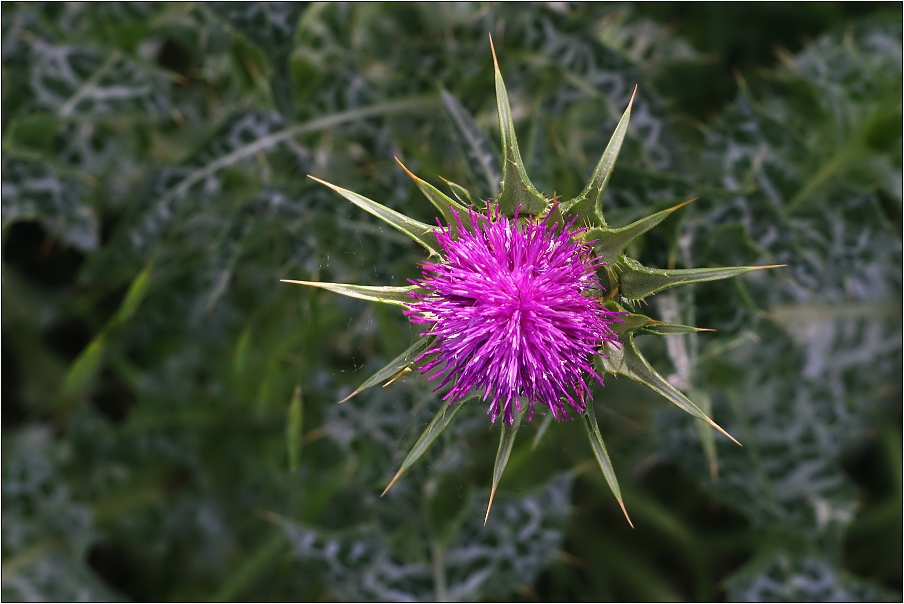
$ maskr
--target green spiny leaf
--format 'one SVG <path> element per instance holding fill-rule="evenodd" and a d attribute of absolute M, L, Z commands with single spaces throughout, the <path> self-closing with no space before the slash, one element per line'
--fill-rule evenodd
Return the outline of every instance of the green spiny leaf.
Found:
<path fill-rule="evenodd" d="M 501 423 L 500 440 L 494 465 L 492 484 L 489 500 L 487 507 L 484 524 L 486 524 L 490 512 L 497 487 L 507 464 L 524 414 L 528 405 L 524 404 L 521 409 L 517 410 L 514 415 L 514 420 L 511 426 L 507 425 L 504 419 Z"/>
<path fill-rule="evenodd" d="M 430 184 L 415 175 L 397 158 L 395 158 L 397 162 L 411 179 L 414 180 L 419 189 L 425 196 L 441 214 L 446 224 L 455 229 L 458 222 L 456 213 L 467 230 L 472 228 L 470 217 L 468 213 L 468 208 L 444 194 Z"/>
<path fill-rule="evenodd" d="M 395 377 L 401 377 L 401 373 L 406 373 L 414 359 L 423 351 L 427 349 L 432 339 L 423 337 L 417 339 L 412 345 L 381 369 L 375 373 L 359 386 L 349 395 L 338 402 L 341 403 L 345 402 L 363 391 L 387 380 L 395 381 Z"/>
<path fill-rule="evenodd" d="M 595 363 L 600 371 L 617 375 L 622 375 L 641 383 L 647 386 L 686 412 L 711 425 L 737 444 L 741 444 L 710 418 L 690 400 L 655 370 L 646 360 L 637 349 L 630 335 L 622 341 L 620 348 L 608 342 L 604 343 L 602 354 L 594 358 Z"/>
<path fill-rule="evenodd" d="M 626 248 L 632 241 L 658 224 L 675 211 L 694 200 L 690 200 L 682 203 L 639 220 L 625 227 L 614 229 L 606 227 L 588 229 L 585 236 L 588 241 L 596 240 L 594 247 L 599 257 L 606 262 L 613 263 L 620 257 Z"/>
<path fill-rule="evenodd" d="M 436 227 L 432 227 L 389 208 L 356 193 L 326 182 L 309 175 L 310 178 L 334 190 L 359 207 L 379 218 L 391 226 L 402 232 L 421 245 L 432 255 L 440 255 L 440 249 L 434 238 L 433 233 Z"/>
<path fill-rule="evenodd" d="M 450 405 L 442 402 L 439 410 L 434 418 L 419 438 L 393 478 L 384 490 L 381 496 L 385 495 L 402 474 L 406 470 L 416 462 L 427 450 L 441 433 L 449 426 L 451 422 L 468 401 L 476 397 L 471 397 Z"/>
<path fill-rule="evenodd" d="M 518 146 L 510 105 L 491 39 L 490 41 L 493 54 L 497 103 L 503 149 L 504 161 L 501 189 L 497 201 L 503 214 L 510 217 L 518 210 L 523 215 L 541 215 L 546 209 L 548 204 L 546 199 L 534 186 L 526 173 Z"/>
<path fill-rule="evenodd" d="M 444 107 L 454 126 L 452 130 L 454 139 L 465 154 L 467 160 L 467 164 L 480 187 L 492 196 L 498 195 L 500 182 L 502 178 L 499 166 L 491 144 L 465 107 L 453 96 L 443 89 L 441 94 Z"/>
<path fill-rule="evenodd" d="M 602 201 L 605 189 L 609 180 L 626 134 L 632 107 L 636 92 L 636 87 L 627 108 L 619 121 L 613 134 L 587 186 L 578 196 L 562 204 L 564 212 L 577 215 L 580 220 L 606 225 L 602 207 Z"/>
<path fill-rule="evenodd" d="M 654 320 L 644 315 L 633 313 L 621 315 L 621 322 L 611 324 L 611 327 L 616 334 L 623 338 L 645 327 L 654 322 Z"/>
<path fill-rule="evenodd" d="M 691 333 L 706 332 L 715 331 L 711 329 L 702 328 L 674 323 L 668 323 L 653 320 L 647 325 L 640 329 L 638 333 L 643 333 L 662 336 L 679 335 L 685 335 Z"/>
<path fill-rule="evenodd" d="M 316 287 L 350 297 L 407 307 L 411 300 L 408 294 L 420 288 L 416 286 L 366 286 L 347 284 L 293 280 L 284 279 L 280 282 L 297 284 Z"/>
<path fill-rule="evenodd" d="M 615 472 L 599 429 L 598 424 L 592 404 L 588 404 L 585 411 L 582 415 L 582 420 L 595 456 L 601 469 L 605 479 L 609 487 L 619 504 L 630 526 L 633 528 L 633 524 L 630 519 L 625 507 Z"/>
<path fill-rule="evenodd" d="M 561 204 L 554 203 L 544 217 L 544 219 L 551 225 L 561 225 L 565 223 L 565 218 L 561 210 Z"/>
<path fill-rule="evenodd" d="M 635 260 L 622 256 L 621 260 L 614 267 L 619 277 L 619 291 L 623 297 L 633 300 L 641 299 L 669 288 L 681 285 L 731 278 L 752 271 L 779 267 L 783 265 L 776 265 L 749 267 L 724 267 L 693 269 L 682 269 L 666 270 L 645 267 Z"/>
<path fill-rule="evenodd" d="M 450 188 L 455 196 L 463 205 L 470 206 L 476 206 L 478 205 L 471 193 L 464 187 L 454 182 L 443 179 Z"/>
<path fill-rule="evenodd" d="M 626 313 L 621 316 L 621 322 L 615 323 L 611 326 L 614 332 L 622 338 L 628 335 L 637 333 L 663 336 L 672 335 L 681 335 L 714 330 L 674 323 L 662 322 L 637 313 Z M 623 307 L 611 301 L 607 305 L 611 311 L 625 312 Z"/>

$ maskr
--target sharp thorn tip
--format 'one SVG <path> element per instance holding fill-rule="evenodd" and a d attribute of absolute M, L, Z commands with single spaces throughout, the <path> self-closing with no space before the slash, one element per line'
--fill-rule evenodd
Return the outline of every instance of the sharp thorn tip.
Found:
<path fill-rule="evenodd" d="M 357 389 L 344 398 L 338 401 L 337 404 L 341 404 L 344 403 L 352 398 L 361 392 L 359 389 Z"/>
<path fill-rule="evenodd" d="M 668 209 L 668 211 L 673 212 L 699 199 L 699 197 L 695 197 L 695 198 L 690 199 L 673 206 L 672 207 Z"/>
<path fill-rule="evenodd" d="M 382 498 L 396 482 L 400 476 L 402 472 L 402 469 L 400 469 L 393 478 L 381 494 L 380 497 Z"/>
<path fill-rule="evenodd" d="M 489 514 L 491 509 L 495 494 L 496 490 L 496 486 L 495 483 L 491 489 L 491 492 L 485 516 L 484 525 L 486 525 L 488 520 Z"/>
<path fill-rule="evenodd" d="M 494 64 L 494 68 L 497 73 L 499 72 L 499 67 L 491 34 L 487 34 L 489 35 L 489 41 Z"/>
<path fill-rule="evenodd" d="M 635 528 L 626 510 L 626 508 L 622 500 L 620 499 L 619 498 L 619 503 L 622 510 L 630 527 L 633 529 Z"/>

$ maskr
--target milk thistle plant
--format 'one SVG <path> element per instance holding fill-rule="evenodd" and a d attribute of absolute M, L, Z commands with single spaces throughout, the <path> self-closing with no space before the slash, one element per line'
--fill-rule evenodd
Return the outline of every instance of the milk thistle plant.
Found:
<path fill-rule="evenodd" d="M 499 195 L 476 208 L 468 204 L 473 197 L 461 186 L 450 182 L 453 199 L 401 166 L 440 214 L 437 226 L 427 225 L 353 192 L 315 178 L 367 212 L 373 214 L 424 247 L 430 259 L 422 265 L 423 277 L 407 286 L 371 286 L 290 280 L 286 282 L 322 288 L 339 294 L 403 307 L 407 318 L 424 327 L 419 339 L 381 370 L 375 373 L 342 402 L 377 384 L 389 382 L 416 369 L 438 383 L 443 402 L 383 494 L 417 461 L 465 405 L 485 404 L 491 422 L 500 424 L 500 437 L 487 515 L 521 423 L 542 415 L 545 422 L 578 419 L 586 431 L 593 452 L 609 486 L 630 523 L 614 471 L 594 413 L 590 383 L 602 383 L 606 373 L 637 380 L 732 440 L 736 441 L 650 365 L 634 344 L 636 334 L 671 336 L 703 331 L 695 327 L 658 321 L 637 312 L 638 301 L 674 286 L 733 277 L 762 267 L 732 267 L 668 270 L 649 268 L 623 254 L 628 245 L 688 201 L 619 228 L 610 227 L 603 216 L 602 199 L 629 124 L 633 95 L 585 189 L 573 199 L 562 201 L 542 195 L 529 180 L 518 148 L 508 97 L 495 53 L 492 49 L 498 112 L 503 150 L 503 169 Z"/>

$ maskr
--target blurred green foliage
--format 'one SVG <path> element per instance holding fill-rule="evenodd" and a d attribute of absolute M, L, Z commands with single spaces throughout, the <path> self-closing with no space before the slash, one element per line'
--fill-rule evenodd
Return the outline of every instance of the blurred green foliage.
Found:
<path fill-rule="evenodd" d="M 899 600 L 901 596 L 901 412 L 902 34 L 900 9 L 869 5 L 604 5 L 176 3 L 2 4 L 2 403 L 2 595 L 7 600 L 651 600 Z M 427 381 L 415 375 L 335 405 L 371 373 L 408 347 L 417 333 L 397 310 L 278 282 L 280 278 L 402 285 L 415 274 L 423 251 L 304 175 L 314 174 L 432 224 L 435 215 L 392 156 L 438 187 L 442 176 L 486 197 L 496 194 L 492 159 L 460 136 L 463 126 L 495 139 L 495 110 L 487 32 L 494 35 L 530 173 L 540 190 L 566 197 L 577 194 L 638 83 L 631 126 L 605 200 L 610 224 L 619 225 L 693 197 L 700 198 L 633 245 L 632 255 L 655 266 L 786 264 L 788 268 L 656 295 L 648 315 L 718 331 L 638 344 L 655 364 L 744 444 L 742 449 L 717 438 L 711 465 L 692 420 L 638 386 L 611 378 L 597 396 L 597 412 L 637 530 L 627 528 L 576 424 L 553 425 L 536 451 L 527 437 L 516 444 L 487 526 L 481 525 L 496 443 L 485 415 L 467 411 L 383 499 L 378 495 L 440 403 Z"/>

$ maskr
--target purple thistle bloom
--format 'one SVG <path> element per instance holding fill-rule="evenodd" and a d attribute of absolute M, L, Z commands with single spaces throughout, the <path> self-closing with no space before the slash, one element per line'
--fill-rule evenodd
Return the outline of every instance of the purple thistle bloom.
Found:
<path fill-rule="evenodd" d="M 497 210 L 484 216 L 470 212 L 473 233 L 464 227 L 459 216 L 456 232 L 448 227 L 436 231 L 436 239 L 443 250 L 444 262 L 423 264 L 423 278 L 415 283 L 424 289 L 410 294 L 414 301 L 406 313 L 412 322 L 432 325 L 420 336 L 437 338 L 429 350 L 419 357 L 421 372 L 430 373 L 429 379 L 443 376 L 438 388 L 453 383 L 443 400 L 460 401 L 472 388 L 483 391 L 483 401 L 493 396 L 488 410 L 494 422 L 501 413 L 506 423 L 513 424 L 515 411 L 521 412 L 524 397 L 531 419 L 535 402 L 547 406 L 556 420 L 569 419 L 569 407 L 580 414 L 592 395 L 582 376 L 586 372 L 602 384 L 602 380 L 589 364 L 589 356 L 596 353 L 603 342 L 619 342 L 609 324 L 621 321 L 618 313 L 608 310 L 588 291 L 602 289 L 595 272 L 603 263 L 594 256 L 591 246 L 574 238 L 584 229 L 574 229 L 573 218 L 562 227 L 545 221 L 519 224 L 517 214 L 513 220 L 502 216 Z"/>

